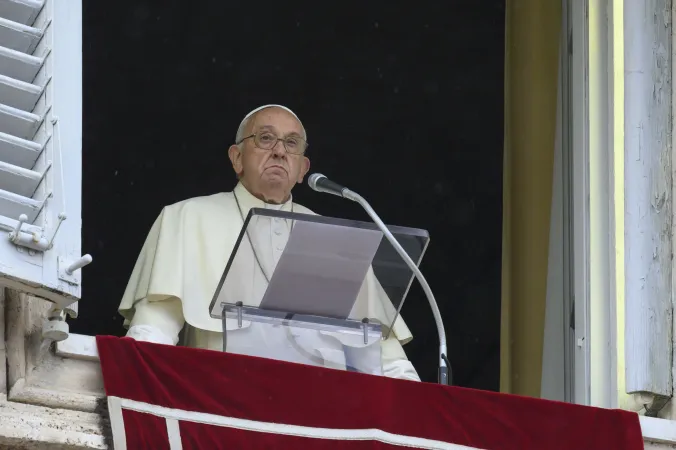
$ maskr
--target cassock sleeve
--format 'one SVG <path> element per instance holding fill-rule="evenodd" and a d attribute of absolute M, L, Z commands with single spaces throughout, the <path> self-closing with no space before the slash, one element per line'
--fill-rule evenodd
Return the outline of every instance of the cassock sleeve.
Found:
<path fill-rule="evenodd" d="M 375 274 L 371 266 L 367 272 L 366 277 L 363 284 L 351 313 L 351 317 L 356 318 L 366 317 L 378 320 L 383 327 L 383 335 L 389 335 L 389 327 L 393 322 L 392 329 L 393 333 L 397 340 L 403 345 L 411 341 L 413 337 L 411 332 L 401 316 L 397 314 L 397 309 L 393 304 Z M 354 345 L 353 343 L 349 343 L 341 339 L 344 345 Z"/>
<path fill-rule="evenodd" d="M 382 359 L 383 375 L 390 378 L 405 379 L 415 381 L 420 381 L 419 375 L 412 364 L 408 359 L 400 342 L 394 338 L 389 338 L 381 343 Z"/>
<path fill-rule="evenodd" d="M 174 297 L 161 301 L 153 302 L 143 299 L 135 304 L 135 313 L 130 324 L 127 336 L 138 340 L 170 345 L 177 345 L 179 338 L 179 334 L 185 323 L 181 303 L 179 299 Z"/>
<path fill-rule="evenodd" d="M 172 298 L 178 299 L 182 307 L 185 322 L 198 329 L 216 332 L 223 330 L 221 320 L 210 317 L 209 306 L 227 261 L 227 257 L 232 250 L 239 235 L 239 227 L 228 225 L 234 223 L 223 203 L 228 201 L 226 197 L 217 195 L 188 200 L 164 207 L 152 226 L 141 250 L 129 280 L 118 310 L 125 319 L 124 327 L 128 327 L 135 314 L 137 303 L 144 299 L 151 303 L 162 302 Z"/>
<path fill-rule="evenodd" d="M 173 345 L 178 344 L 179 334 L 185 322 L 180 297 L 180 244 L 178 240 L 179 234 L 168 218 L 166 207 L 154 222 L 141 250 L 118 310 L 125 319 L 124 326 L 129 328 L 127 336 L 138 340 Z"/>
<path fill-rule="evenodd" d="M 365 347 L 344 346 L 346 364 L 357 372 L 375 374 L 381 374 L 386 377 L 416 381 L 420 381 L 419 376 L 411 363 L 408 359 L 398 339 L 394 337 L 389 338 L 380 342 L 380 361 L 374 360 L 374 354 L 372 350 L 373 345 Z M 378 364 L 377 368 L 374 364 Z"/>
<path fill-rule="evenodd" d="M 180 233 L 175 229 L 177 220 L 169 220 L 166 207 L 155 221 L 150 230 L 137 260 L 118 309 L 121 315 L 125 318 L 124 326 L 129 327 L 143 300 L 146 311 L 144 320 L 153 315 L 149 310 L 152 303 L 165 301 L 173 298 L 179 306 L 181 305 L 182 279 Z M 184 321 L 182 312 L 179 320 Z M 173 303 L 169 310 L 174 311 Z"/>

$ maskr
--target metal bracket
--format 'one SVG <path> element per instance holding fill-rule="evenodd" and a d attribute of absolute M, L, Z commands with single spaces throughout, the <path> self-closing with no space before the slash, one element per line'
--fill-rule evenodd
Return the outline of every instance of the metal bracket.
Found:
<path fill-rule="evenodd" d="M 44 339 L 59 342 L 68 338 L 69 334 L 69 326 L 65 319 L 66 319 L 66 313 L 61 309 L 57 307 L 52 307 L 49 312 L 47 319 L 43 322 L 42 337 Z"/>
<path fill-rule="evenodd" d="M 368 329 L 369 319 L 367 318 L 363 318 L 362 321 L 363 337 L 364 345 L 367 345 L 368 343 Z"/>
<path fill-rule="evenodd" d="M 22 231 L 23 224 L 27 222 L 28 218 L 25 214 L 21 214 L 15 228 L 8 236 L 9 240 L 18 247 L 25 247 L 30 250 L 44 252 L 52 249 L 56 236 L 63 221 L 66 220 L 66 215 L 62 212 L 58 217 L 58 222 L 52 236 L 49 240 L 43 236 L 41 236 L 36 233 L 31 234 Z"/>
<path fill-rule="evenodd" d="M 80 285 L 80 278 L 76 276 L 74 272 L 84 267 L 92 262 L 92 258 L 90 254 L 85 254 L 75 261 L 68 261 L 62 257 L 58 257 L 58 275 L 60 280 L 76 285 Z"/>
<path fill-rule="evenodd" d="M 667 396 L 652 394 L 652 400 L 648 403 L 644 404 L 645 410 L 645 416 L 652 417 L 657 417 L 658 413 L 664 408 L 671 398 L 671 397 Z"/>

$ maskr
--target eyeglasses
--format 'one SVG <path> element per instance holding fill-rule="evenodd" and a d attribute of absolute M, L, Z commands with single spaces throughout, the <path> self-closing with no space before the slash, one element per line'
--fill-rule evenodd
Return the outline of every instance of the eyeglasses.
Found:
<path fill-rule="evenodd" d="M 300 155 L 304 153 L 308 146 L 307 142 L 303 139 L 297 136 L 293 136 L 285 138 L 279 138 L 274 134 L 270 132 L 262 132 L 253 134 L 242 139 L 235 144 L 238 145 L 247 139 L 254 138 L 254 143 L 256 147 L 265 150 L 271 150 L 276 146 L 278 141 L 282 141 L 285 148 L 288 153 L 296 155 Z"/>

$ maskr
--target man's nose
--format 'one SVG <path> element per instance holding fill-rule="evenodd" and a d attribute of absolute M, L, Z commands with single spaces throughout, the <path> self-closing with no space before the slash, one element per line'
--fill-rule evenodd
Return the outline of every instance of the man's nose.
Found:
<path fill-rule="evenodd" d="M 273 147 L 272 150 L 273 155 L 279 157 L 284 157 L 286 154 L 286 148 L 284 147 L 284 143 L 282 140 L 278 140 Z"/>

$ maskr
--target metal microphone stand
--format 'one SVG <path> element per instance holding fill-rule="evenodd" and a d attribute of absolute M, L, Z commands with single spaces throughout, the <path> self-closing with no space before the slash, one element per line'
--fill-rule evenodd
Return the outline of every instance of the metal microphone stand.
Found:
<path fill-rule="evenodd" d="M 447 348 L 445 330 L 442 318 L 436 301 L 431 289 L 423 275 L 417 266 L 389 230 L 366 200 L 358 194 L 346 188 L 342 189 L 342 196 L 361 205 L 367 213 L 377 225 L 391 244 L 413 272 L 421 285 L 431 307 L 436 324 L 439 337 L 439 363 L 438 380 L 441 385 L 450 385 L 452 382 L 452 375 L 450 367 L 450 363 L 447 356 Z"/>

